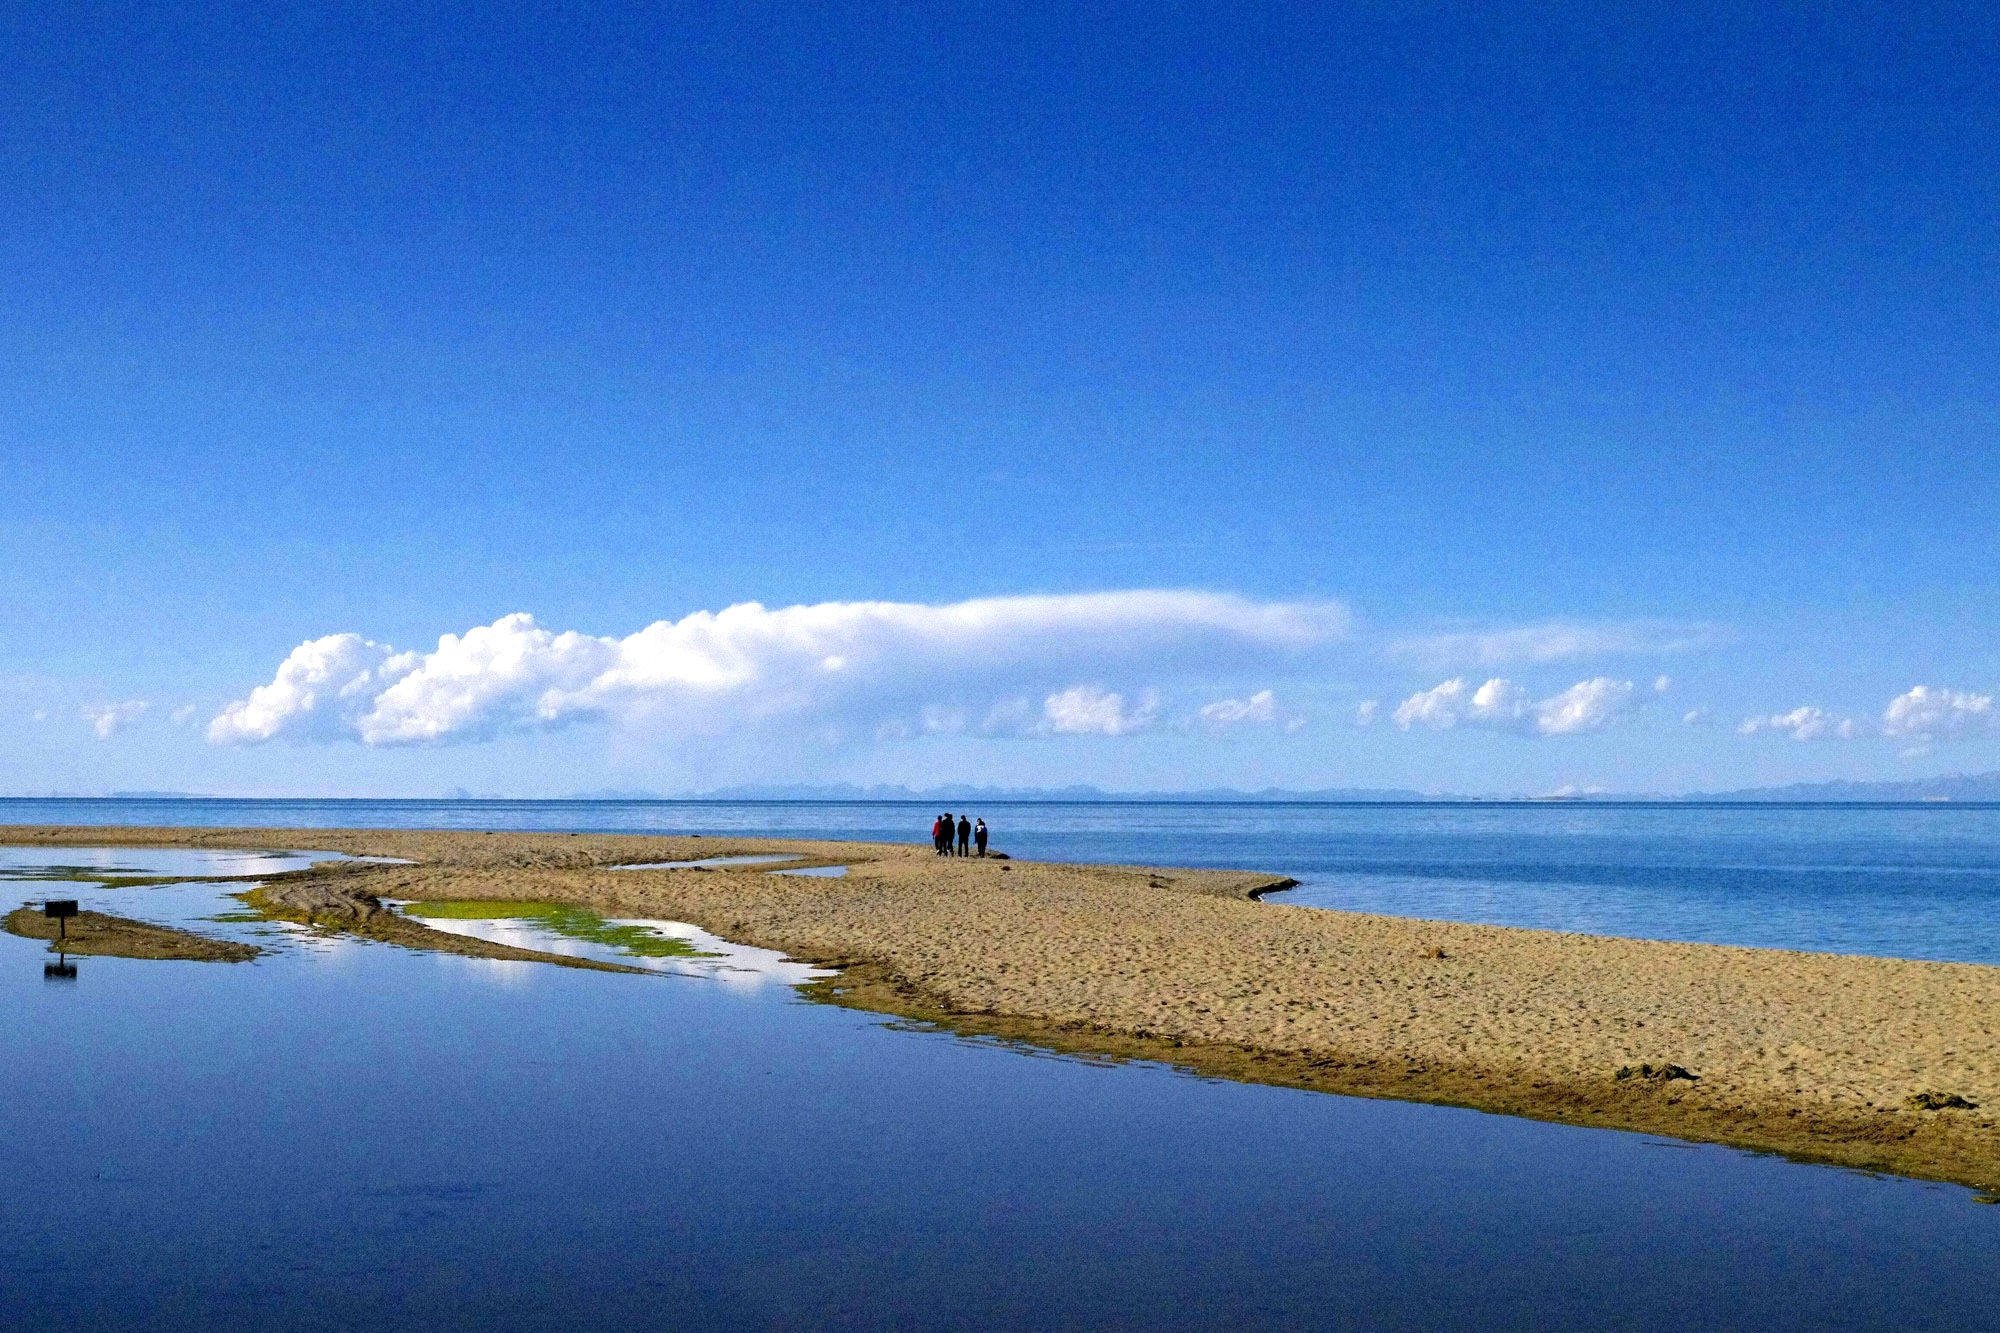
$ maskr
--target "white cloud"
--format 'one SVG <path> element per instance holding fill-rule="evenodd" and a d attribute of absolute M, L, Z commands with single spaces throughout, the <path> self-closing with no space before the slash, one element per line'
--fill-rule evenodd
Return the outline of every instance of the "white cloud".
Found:
<path fill-rule="evenodd" d="M 1447 730 L 1457 725 L 1470 687 L 1463 678 L 1453 678 L 1431 689 L 1413 694 L 1397 707 L 1392 716 L 1397 725 L 1406 730 L 1414 725 L 1423 724 L 1435 730 Z"/>
<path fill-rule="evenodd" d="M 1152 677 L 1209 675 L 1287 660 L 1341 638 L 1349 621 L 1344 607 L 1332 602 L 1255 602 L 1229 595 L 1179 590 L 980 599 L 941 606 L 886 602 L 828 603 L 771 610 L 752 602 L 651 625 L 622 639 L 546 630 L 524 613 L 440 639 L 434 652 L 400 652 L 352 633 L 304 642 L 281 664 L 272 680 L 224 708 L 209 725 L 211 742 L 248 743 L 278 739 L 352 737 L 371 745 L 459 742 L 584 720 L 663 716 L 682 730 L 705 734 L 770 718 L 870 707 L 877 716 L 913 709 L 942 683 L 960 701 L 928 716 L 924 725 L 949 729 L 987 709 L 1015 714 L 1008 700 L 1082 672 L 1143 671 Z M 1058 720 L 1045 700 L 1042 723 L 1053 730 Z M 1120 707 L 1121 727 L 1139 717 Z"/>
<path fill-rule="evenodd" d="M 1464 678 L 1454 678 L 1428 690 L 1413 694 L 1396 709 L 1392 719 L 1404 730 L 1420 723 L 1435 730 L 1449 730 L 1462 723 L 1490 723 L 1516 720 L 1525 710 L 1526 704 L 1517 687 L 1502 679 L 1492 679 L 1475 689 Z"/>
<path fill-rule="evenodd" d="M 1463 725 L 1551 736 L 1600 730 L 1628 707 L 1635 691 L 1632 682 L 1600 677 L 1582 681 L 1549 698 L 1534 703 L 1524 688 L 1503 678 L 1492 678 L 1475 688 L 1464 678 L 1455 678 L 1408 697 L 1393 714 L 1396 725 L 1406 730 L 1420 724 L 1435 730 L 1448 730 Z"/>
<path fill-rule="evenodd" d="M 1711 711 L 1705 707 L 1697 707 L 1686 712 L 1682 718 L 1683 724 L 1691 727 L 1707 725 L 1713 719 Z"/>
<path fill-rule="evenodd" d="M 121 702 L 90 706 L 81 709 L 81 716 L 91 724 L 95 736 L 100 740 L 107 740 L 142 716 L 150 707 L 150 702 L 142 700 L 129 700 Z"/>
<path fill-rule="evenodd" d="M 1654 681 L 1652 687 L 1655 694 L 1665 694 L 1671 689 L 1673 682 L 1671 676 L 1664 674 L 1659 674 Z"/>
<path fill-rule="evenodd" d="M 1213 727 L 1224 727 L 1247 724 L 1268 724 L 1276 720 L 1276 707 L 1274 693 L 1270 688 L 1253 693 L 1248 699 L 1222 699 L 1203 706 L 1199 711 L 1200 720 Z"/>
<path fill-rule="evenodd" d="M 1882 729 L 1886 735 L 1921 738 L 1926 741 L 1956 737 L 1968 732 L 1989 729 L 1996 723 L 1992 696 L 1919 685 L 1891 701 L 1883 714 Z"/>
<path fill-rule="evenodd" d="M 175 710 L 171 715 L 171 721 L 178 726 L 184 725 L 193 719 L 200 710 L 197 704 L 187 704 Z"/>
<path fill-rule="evenodd" d="M 1362 702 L 1356 707 L 1354 721 L 1356 726 L 1364 728 L 1371 727 L 1378 718 L 1380 707 L 1379 701 L 1371 699 Z"/>
<path fill-rule="evenodd" d="M 1512 628 L 1409 636 L 1392 641 L 1386 651 L 1391 658 L 1410 660 L 1441 670 L 1456 666 L 1495 667 L 1519 664 L 1539 664 L 1584 657 L 1687 652 L 1718 646 L 1728 641 L 1729 634 L 1718 626 L 1650 621 L 1588 622 L 1559 620 Z"/>
<path fill-rule="evenodd" d="M 1119 693 L 1088 685 L 1079 685 L 1051 695 L 1044 702 L 1043 718 L 1047 730 L 1056 734 L 1121 736 L 1146 729 L 1152 725 L 1158 710 L 1158 696 L 1150 691 L 1136 709 L 1128 709 L 1124 697 Z"/>
<path fill-rule="evenodd" d="M 1535 711 L 1536 729 L 1543 735 L 1578 734 L 1600 730 L 1628 705 L 1634 693 L 1633 682 L 1597 677 L 1574 685 L 1559 694 L 1536 705 Z"/>
<path fill-rule="evenodd" d="M 1739 735 L 1750 736 L 1765 731 L 1789 735 L 1795 741 L 1804 742 L 1827 737 L 1850 739 L 1861 733 L 1861 726 L 1853 718 L 1840 718 L 1814 706 L 1802 706 L 1787 713 L 1747 718 L 1736 728 Z"/>
<path fill-rule="evenodd" d="M 269 684 L 255 687 L 247 698 L 229 703 L 210 723 L 206 735 L 212 743 L 264 742 L 280 735 L 325 738 L 359 726 L 361 719 L 369 714 L 378 691 L 416 669 L 417 654 L 397 654 L 391 648 L 345 632 L 305 642 L 288 655 Z"/>

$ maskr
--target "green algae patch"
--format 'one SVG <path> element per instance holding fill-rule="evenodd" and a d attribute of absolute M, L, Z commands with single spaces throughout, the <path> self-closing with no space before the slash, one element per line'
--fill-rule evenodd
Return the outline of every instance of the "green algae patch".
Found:
<path fill-rule="evenodd" d="M 268 920 L 292 921 L 317 929 L 326 928 L 377 941 L 420 950 L 496 960 L 539 962 L 577 969 L 640 975 L 661 975 L 655 970 L 614 962 L 521 948 L 435 928 L 383 906 L 377 897 L 320 875 L 265 884 L 235 897 Z"/>
<path fill-rule="evenodd" d="M 685 939 L 662 934 L 646 926 L 611 923 L 593 913 L 563 904 L 498 900 L 449 900 L 406 904 L 402 911 L 411 918 L 439 920 L 529 920 L 565 937 L 614 948 L 631 956 L 653 958 L 708 958 L 722 955 L 701 951 Z"/>

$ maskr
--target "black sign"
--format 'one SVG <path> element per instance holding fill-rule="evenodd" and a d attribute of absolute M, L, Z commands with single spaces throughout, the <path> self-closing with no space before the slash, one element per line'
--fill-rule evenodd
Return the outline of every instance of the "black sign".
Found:
<path fill-rule="evenodd" d="M 78 914 L 78 900 L 47 900 L 44 905 L 45 917 L 55 919 L 74 917 Z"/>

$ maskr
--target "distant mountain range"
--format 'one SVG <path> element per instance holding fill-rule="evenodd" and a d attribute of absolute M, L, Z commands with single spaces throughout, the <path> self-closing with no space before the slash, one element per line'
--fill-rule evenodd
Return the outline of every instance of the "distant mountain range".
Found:
<path fill-rule="evenodd" d="M 1257 791 L 1217 788 L 1194 791 L 1115 792 L 1084 784 L 1052 788 L 1025 788 L 945 784 L 918 789 L 899 785 L 781 785 L 734 786 L 704 792 L 690 799 L 717 800 L 913 801 L 1048 801 L 1052 802 L 1131 801 L 1219 802 L 1224 801 L 1418 801 L 1437 798 L 1412 790 L 1345 788 L 1302 791 L 1268 788 Z"/>
<path fill-rule="evenodd" d="M 1958 774 L 1911 780 L 1864 782 L 1842 781 L 1744 789 L 1709 794 L 1689 795 L 1676 799 L 1689 800 L 1838 802 L 1938 801 L 2000 802 L 2000 771 L 1977 774 Z"/>
<path fill-rule="evenodd" d="M 816 784 L 765 784 L 719 788 L 681 799 L 736 801 L 911 801 L 922 802 L 1009 801 L 1334 802 L 1487 801 L 1497 800 L 1630 801 L 1756 801 L 1836 803 L 1919 801 L 2000 802 L 2000 772 L 1907 780 L 1870 782 L 1839 781 L 1680 795 L 1603 792 L 1549 796 L 1519 795 L 1471 796 L 1400 789 L 1342 787 L 1306 790 L 1212 788 L 1193 791 L 1110 791 L 1083 784 L 1048 789 L 947 784 L 922 788 L 894 785 Z M 577 793 L 575 799 L 673 799 L 649 792 L 622 790 Z"/>

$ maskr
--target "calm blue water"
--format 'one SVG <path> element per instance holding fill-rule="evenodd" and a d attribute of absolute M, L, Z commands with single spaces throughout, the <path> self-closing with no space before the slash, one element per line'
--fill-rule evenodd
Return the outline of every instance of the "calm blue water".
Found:
<path fill-rule="evenodd" d="M 216 885 L 121 889 L 63 884 L 87 906 L 256 940 L 272 952 L 241 966 L 80 958 L 75 981 L 44 981 L 42 945 L 0 934 L 0 1325 L 141 1328 L 1063 1328 L 1992 1328 L 1991 1278 L 2000 1268 L 2000 1209 L 1976 1206 L 1968 1192 L 1657 1140 L 1432 1108 L 1203 1081 L 1152 1065 L 1106 1066 L 1021 1052 L 803 1002 L 785 984 L 733 985 L 724 974 L 632 977 L 429 955 L 278 926 L 209 921 L 235 906 Z M 189 870 L 204 853 L 10 851 L 3 864 L 80 863 Z M 49 890 L 9 883 L 18 902 Z"/>
<path fill-rule="evenodd" d="M 995 849 L 1040 859 L 1255 868 L 1293 876 L 1302 886 L 1272 901 L 1353 910 L 1652 938 L 2000 964 L 2000 806 L 1877 806 L 1468 804 L 1396 806 L 989 803 L 976 809 L 993 827 Z M 249 824 L 293 826 L 498 828 L 834 837 L 925 842 L 933 809 L 889 803 L 502 802 L 157 802 L 0 800 L 0 823 Z"/>

